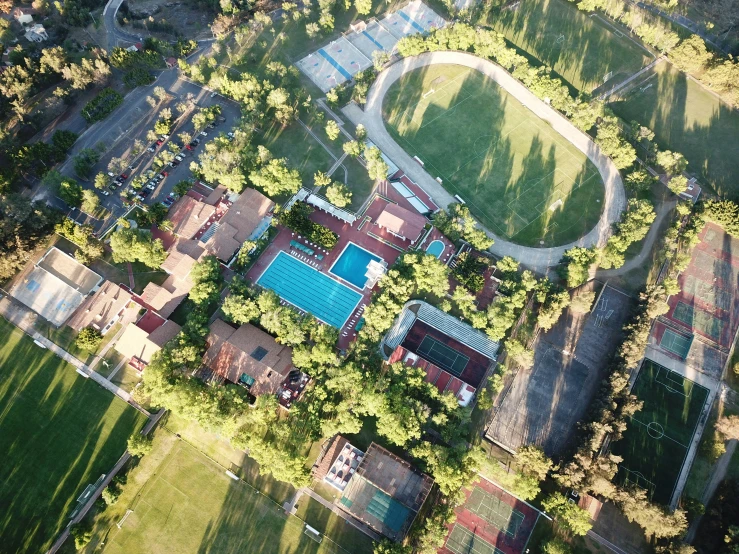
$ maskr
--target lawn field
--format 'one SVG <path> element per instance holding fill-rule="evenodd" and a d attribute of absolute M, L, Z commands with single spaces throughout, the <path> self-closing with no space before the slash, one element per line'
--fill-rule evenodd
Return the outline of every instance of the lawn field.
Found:
<path fill-rule="evenodd" d="M 702 184 L 707 184 L 719 194 L 739 199 L 739 158 L 736 154 L 739 134 L 739 111 L 720 101 L 716 96 L 667 62 L 663 61 L 642 78 L 623 98 L 610 104 L 616 113 L 626 121 L 634 120 L 653 129 L 660 148 L 681 152 L 689 161 L 688 172 L 698 175 Z"/>
<path fill-rule="evenodd" d="M 281 506 L 242 482 L 230 479 L 222 468 L 191 446 L 163 430 L 158 432 L 152 458 L 134 470 L 130 478 L 131 485 L 138 481 L 137 471 L 145 471 L 147 480 L 132 499 L 132 490 L 121 501 L 124 505 L 118 510 L 129 509 L 133 510 L 119 529 L 114 525 L 110 525 L 103 553 L 142 554 L 199 552 L 220 553 L 251 552 L 265 554 L 337 554 L 342 552 L 336 544 L 325 538 L 320 544 L 305 534 L 303 522 L 296 517 L 286 515 Z M 349 552 L 372 553 L 372 543 L 352 528 L 343 527 L 343 545 Z"/>
<path fill-rule="evenodd" d="M 492 27 L 503 34 L 510 42 L 551 68 L 577 89 L 584 92 L 590 92 L 606 83 L 605 77 L 612 72 L 607 82 L 615 84 L 622 81 L 649 63 L 654 58 L 649 52 L 596 15 L 590 17 L 578 9 L 574 3 L 563 0 L 525 0 L 515 4 L 515 8 L 501 9 L 498 2 L 494 2 L 479 22 Z"/>
<path fill-rule="evenodd" d="M 431 65 L 408 73 L 391 86 L 385 97 L 383 115 L 388 131 L 408 153 L 419 157 L 432 177 L 440 177 L 445 188 L 452 194 L 459 194 L 482 224 L 498 235 L 525 246 L 557 246 L 577 240 L 596 225 L 603 205 L 604 187 L 597 169 L 585 155 L 490 79 L 473 69 L 454 65 Z"/>
<path fill-rule="evenodd" d="M 127 440 L 131 434 L 142 427 L 146 418 L 127 404 L 93 382 L 78 375 L 73 367 L 46 350 L 36 346 L 32 340 L 0 317 L 0 450 L 3 462 L 0 466 L 0 551 L 7 553 L 45 552 L 62 529 L 76 504 L 76 500 L 86 487 L 108 472 L 125 450 Z"/>
<path fill-rule="evenodd" d="M 697 424 L 709 393 L 707 389 L 645 358 L 632 392 L 640 400 L 644 402 L 643 408 L 630 419 L 622 440 L 612 443 L 611 452 L 623 458 L 617 478 L 621 483 L 628 482 L 648 490 L 651 498 L 660 504 L 669 504 Z"/>

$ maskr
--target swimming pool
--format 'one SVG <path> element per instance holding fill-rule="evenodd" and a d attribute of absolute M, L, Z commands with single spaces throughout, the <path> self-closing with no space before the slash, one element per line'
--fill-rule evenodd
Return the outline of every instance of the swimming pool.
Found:
<path fill-rule="evenodd" d="M 443 242 L 439 240 L 434 240 L 427 246 L 426 251 L 429 254 L 433 255 L 438 258 L 440 258 L 444 251 L 445 246 Z"/>
<path fill-rule="evenodd" d="M 259 278 L 256 284 L 271 289 L 287 302 L 313 315 L 320 320 L 339 329 L 344 325 L 357 306 L 362 297 L 359 293 L 321 273 L 317 270 L 284 252 L 280 252 Z"/>
<path fill-rule="evenodd" d="M 367 280 L 365 275 L 369 261 L 382 261 L 381 257 L 375 255 L 351 242 L 349 242 L 339 257 L 329 270 L 329 272 L 347 281 L 360 289 L 365 287 Z"/>

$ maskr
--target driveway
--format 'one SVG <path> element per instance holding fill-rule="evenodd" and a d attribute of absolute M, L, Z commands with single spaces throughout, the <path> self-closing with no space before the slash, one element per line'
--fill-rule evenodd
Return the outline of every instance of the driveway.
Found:
<path fill-rule="evenodd" d="M 459 52 L 432 52 L 400 60 L 381 72 L 370 89 L 364 110 L 352 103 L 342 111 L 355 124 L 362 124 L 366 127 L 369 138 L 413 180 L 432 196 L 438 205 L 444 208 L 457 201 L 446 189 L 433 178 L 399 146 L 386 130 L 382 114 L 382 104 L 389 87 L 407 72 L 434 64 L 450 64 L 466 66 L 481 72 L 519 100 L 523 105 L 549 124 L 589 158 L 599 171 L 605 187 L 605 199 L 603 211 L 596 227 L 576 242 L 554 248 L 535 248 L 521 246 L 503 239 L 481 226 L 496 243 L 489 250 L 497 256 L 512 256 L 528 267 L 544 273 L 551 266 L 557 265 L 566 250 L 575 246 L 600 246 L 604 244 L 611 232 L 611 225 L 618 221 L 626 205 L 626 196 L 621 177 L 614 164 L 587 135 L 576 128 L 562 115 L 541 100 L 497 64 L 470 54 Z"/>

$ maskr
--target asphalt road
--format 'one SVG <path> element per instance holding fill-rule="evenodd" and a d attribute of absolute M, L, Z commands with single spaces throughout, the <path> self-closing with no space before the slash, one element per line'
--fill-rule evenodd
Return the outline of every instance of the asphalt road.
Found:
<path fill-rule="evenodd" d="M 118 28 L 115 23 L 116 14 L 123 0 L 109 0 L 103 12 L 104 23 L 108 36 L 108 48 L 109 52 L 121 42 L 132 43 L 143 41 L 143 36 L 132 35 Z"/>

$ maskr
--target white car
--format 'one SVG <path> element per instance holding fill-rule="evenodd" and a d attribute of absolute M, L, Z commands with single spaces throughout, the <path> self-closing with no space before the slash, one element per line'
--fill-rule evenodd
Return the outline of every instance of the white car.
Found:
<path fill-rule="evenodd" d="M 212 92 L 210 96 L 210 98 L 214 98 L 217 94 L 216 92 Z"/>
<path fill-rule="evenodd" d="M 209 134 L 205 131 L 201 131 L 200 134 L 202 136 L 203 136 L 207 137 L 208 135 Z"/>
<path fill-rule="evenodd" d="M 153 190 L 157 187 L 153 184 L 149 184 L 145 187 L 150 190 Z"/>
<path fill-rule="evenodd" d="M 101 190 L 100 193 L 104 196 L 109 196 L 109 191 L 105 190 Z"/>
<path fill-rule="evenodd" d="M 118 177 L 117 176 L 116 174 L 112 172 L 108 172 L 107 175 L 112 178 Z"/>
<path fill-rule="evenodd" d="M 184 161 L 184 156 L 180 155 L 179 155 L 175 157 L 175 161 L 176 159 L 179 163 L 180 162 Z"/>

